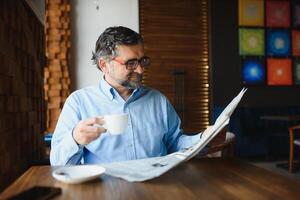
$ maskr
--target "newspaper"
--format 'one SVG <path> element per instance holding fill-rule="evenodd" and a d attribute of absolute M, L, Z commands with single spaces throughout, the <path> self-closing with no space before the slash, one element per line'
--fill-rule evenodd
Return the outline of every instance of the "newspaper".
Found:
<path fill-rule="evenodd" d="M 229 122 L 230 117 L 233 112 L 237 106 L 247 89 L 243 88 L 240 92 L 228 105 L 218 117 L 213 125 L 208 127 L 205 131 L 200 133 L 201 137 L 200 136 L 199 141 L 190 147 L 174 153 L 165 156 L 134 160 L 102 164 L 100 165 L 106 168 L 106 174 L 124 179 L 130 182 L 135 182 L 144 181 L 152 179 L 161 175 L 183 162 L 188 160 L 196 155 L 218 134 Z"/>

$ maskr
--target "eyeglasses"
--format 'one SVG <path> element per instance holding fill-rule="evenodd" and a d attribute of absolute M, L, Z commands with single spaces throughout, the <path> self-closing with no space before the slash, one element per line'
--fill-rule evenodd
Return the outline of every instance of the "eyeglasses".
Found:
<path fill-rule="evenodd" d="M 127 70 L 135 70 L 138 66 L 139 65 L 144 68 L 149 66 L 150 64 L 150 57 L 145 56 L 139 59 L 133 58 L 135 59 L 130 59 L 126 61 L 123 61 L 117 58 L 113 58 L 113 60 L 115 60 L 117 62 L 122 65 L 125 65 Z"/>

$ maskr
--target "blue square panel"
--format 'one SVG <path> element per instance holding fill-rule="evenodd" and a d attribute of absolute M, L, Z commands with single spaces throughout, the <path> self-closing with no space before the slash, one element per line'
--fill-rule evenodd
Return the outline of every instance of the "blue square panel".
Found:
<path fill-rule="evenodd" d="M 267 44 L 266 43 L 267 47 L 266 48 L 268 57 L 269 56 L 289 56 L 290 54 L 291 49 L 290 38 L 290 32 L 287 30 L 269 30 L 268 29 L 266 38 Z"/>
<path fill-rule="evenodd" d="M 246 58 L 242 60 L 242 75 L 243 83 L 246 84 L 254 84 L 252 85 L 261 84 L 265 84 L 265 70 L 264 61 L 263 59 L 255 58 Z"/>

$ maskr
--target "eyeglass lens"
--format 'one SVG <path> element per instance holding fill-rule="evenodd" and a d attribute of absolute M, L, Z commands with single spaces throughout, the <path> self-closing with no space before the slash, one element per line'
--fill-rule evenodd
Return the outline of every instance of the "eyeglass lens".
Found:
<path fill-rule="evenodd" d="M 142 67 L 146 67 L 150 65 L 150 58 L 146 56 L 145 56 L 140 59 L 134 59 L 128 60 L 125 64 L 128 69 L 133 69 L 138 68 L 136 67 L 140 64 Z"/>

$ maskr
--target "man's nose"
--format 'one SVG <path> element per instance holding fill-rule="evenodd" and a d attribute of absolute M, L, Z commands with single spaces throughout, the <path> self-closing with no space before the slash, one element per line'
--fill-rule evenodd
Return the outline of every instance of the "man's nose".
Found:
<path fill-rule="evenodd" d="M 143 68 L 139 62 L 138 65 L 136 69 L 134 71 L 140 74 L 142 74 L 144 71 L 144 66 Z"/>

